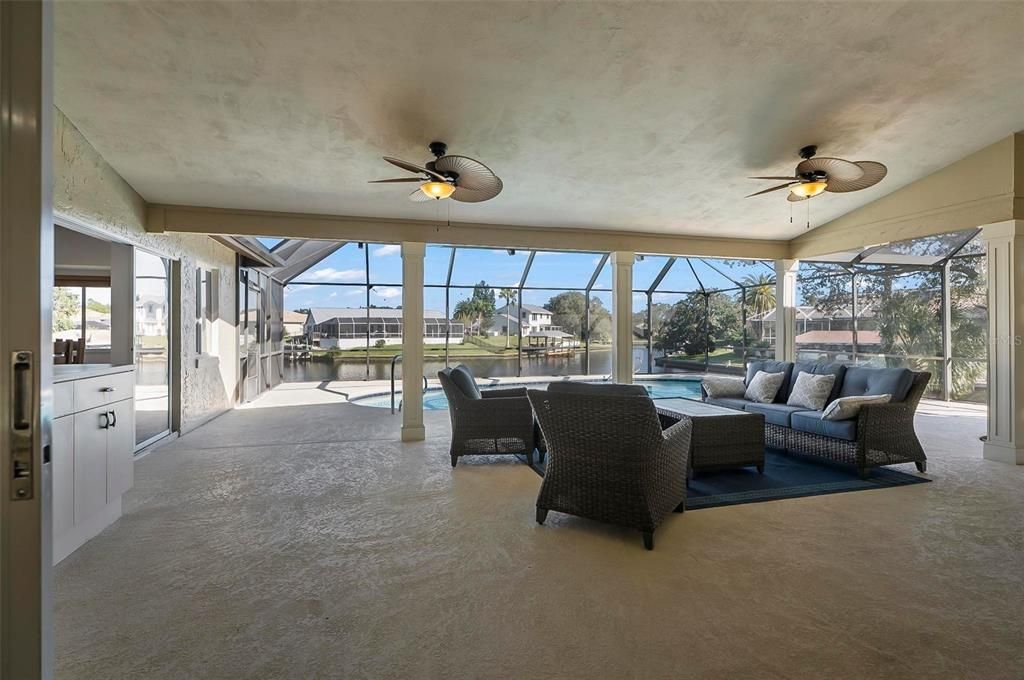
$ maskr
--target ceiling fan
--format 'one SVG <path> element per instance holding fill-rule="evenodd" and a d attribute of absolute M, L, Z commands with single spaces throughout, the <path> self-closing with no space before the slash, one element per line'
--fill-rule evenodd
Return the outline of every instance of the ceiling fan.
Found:
<path fill-rule="evenodd" d="M 447 143 L 435 141 L 429 144 L 429 149 L 435 158 L 421 166 L 395 158 L 383 157 L 389 163 L 419 176 L 369 181 L 372 183 L 420 183 L 420 187 L 409 195 L 410 201 L 419 202 L 451 198 L 457 201 L 471 203 L 482 202 L 493 198 L 501 192 L 504 183 L 487 166 L 471 158 L 458 155 L 446 155 Z"/>
<path fill-rule="evenodd" d="M 800 148 L 799 155 L 803 160 L 797 164 L 793 177 L 773 176 L 752 177 L 749 179 L 787 180 L 785 183 L 748 195 L 747 198 L 783 189 L 789 189 L 788 201 L 793 202 L 803 201 L 825 192 L 842 193 L 862 190 L 875 185 L 886 176 L 887 170 L 885 165 L 872 161 L 850 161 L 838 158 L 824 157 L 815 157 L 817 146 L 811 145 Z"/>

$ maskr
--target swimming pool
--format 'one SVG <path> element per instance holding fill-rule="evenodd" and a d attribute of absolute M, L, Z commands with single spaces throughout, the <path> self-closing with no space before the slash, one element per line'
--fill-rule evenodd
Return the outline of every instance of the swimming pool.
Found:
<path fill-rule="evenodd" d="M 635 384 L 644 385 L 653 399 L 686 397 L 691 398 L 700 398 L 700 377 L 692 378 L 655 379 L 635 380 Z M 425 410 L 445 410 L 449 407 L 446 397 L 440 388 L 431 388 L 423 393 L 423 406 Z M 365 406 L 381 408 L 391 408 L 391 393 L 383 393 L 354 398 L 349 401 L 354 404 Z M 507 383 L 496 387 L 504 388 L 518 386 L 528 386 L 540 389 L 545 388 L 548 383 L 542 382 L 533 382 L 529 383 Z M 396 396 L 396 405 L 400 402 L 403 396 L 400 391 Z M 584 382 L 595 383 L 600 383 L 604 381 L 593 380 Z"/>

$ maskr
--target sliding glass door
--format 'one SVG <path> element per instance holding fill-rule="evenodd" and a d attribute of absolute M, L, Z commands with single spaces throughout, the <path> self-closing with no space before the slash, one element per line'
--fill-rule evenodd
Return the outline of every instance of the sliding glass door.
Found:
<path fill-rule="evenodd" d="M 170 290 L 170 261 L 137 248 L 135 254 L 135 294 L 134 329 L 136 436 L 136 446 L 140 447 L 168 433 L 170 429 L 170 313 L 171 309 Z"/>

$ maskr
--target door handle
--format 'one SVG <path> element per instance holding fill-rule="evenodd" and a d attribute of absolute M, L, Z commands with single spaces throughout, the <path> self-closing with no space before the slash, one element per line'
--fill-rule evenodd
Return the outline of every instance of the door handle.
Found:
<path fill-rule="evenodd" d="M 111 393 L 116 391 L 116 388 L 107 386 L 109 387 L 104 387 L 100 389 L 100 392 L 107 393 Z"/>
<path fill-rule="evenodd" d="M 101 419 L 100 429 L 108 429 L 110 426 L 110 419 L 109 412 L 104 412 L 99 415 Z"/>
<path fill-rule="evenodd" d="M 11 422 L 10 441 L 12 467 L 10 471 L 11 477 L 11 500 L 27 500 L 33 497 L 33 478 L 35 433 L 34 402 L 35 363 L 32 351 L 23 350 L 12 352 L 10 359 L 11 392 L 9 401 Z"/>
<path fill-rule="evenodd" d="M 114 411 L 110 411 L 109 413 L 111 421 L 110 423 L 110 427 L 116 427 L 116 423 L 117 421 L 116 416 L 116 412 Z"/>

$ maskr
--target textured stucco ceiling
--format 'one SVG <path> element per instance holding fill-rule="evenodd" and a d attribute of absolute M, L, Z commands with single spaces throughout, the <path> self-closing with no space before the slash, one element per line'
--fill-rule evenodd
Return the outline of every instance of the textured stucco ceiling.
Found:
<path fill-rule="evenodd" d="M 792 173 L 798 147 L 816 142 L 821 154 L 882 161 L 891 171 L 882 185 L 854 194 L 825 196 L 810 202 L 815 226 L 904 185 L 1024 127 L 1024 3 L 589 3 L 278 2 L 273 3 L 207 2 L 60 2 L 56 14 L 56 103 L 124 178 L 151 202 L 432 220 L 450 205 L 452 221 L 605 228 L 752 238 L 790 237 L 804 231 L 802 206 L 792 224 L 784 192 L 745 200 L 742 196 L 770 184 L 745 179 L 746 175 Z M 496 200 L 476 205 L 449 202 L 414 204 L 405 199 L 410 185 L 367 185 L 366 180 L 401 175 L 379 158 L 385 155 L 426 162 L 431 139 L 446 140 L 452 152 L 479 158 L 504 178 L 505 190 Z"/>

